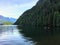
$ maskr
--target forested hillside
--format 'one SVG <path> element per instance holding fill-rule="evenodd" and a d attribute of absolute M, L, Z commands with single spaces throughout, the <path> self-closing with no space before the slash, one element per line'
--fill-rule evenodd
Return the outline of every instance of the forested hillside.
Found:
<path fill-rule="evenodd" d="M 39 0 L 36 5 L 22 14 L 22 16 L 20 16 L 20 17 L 15 23 L 15 24 L 25 26 L 29 26 L 35 27 L 39 26 L 37 27 L 44 26 L 49 26 L 51 28 L 56 26 L 60 26 L 60 0 Z"/>
<path fill-rule="evenodd" d="M 23 13 L 15 23 L 17 25 L 18 25 L 22 26 L 18 28 L 22 28 L 21 27 L 23 28 L 28 28 L 29 29 L 34 28 L 35 30 L 34 31 L 32 30 L 28 31 L 30 30 L 25 30 L 25 33 L 27 31 L 28 33 L 31 32 L 29 33 L 34 32 L 35 33 L 36 31 L 36 35 L 38 32 L 39 34 L 43 32 L 44 33 L 51 32 L 52 35 L 54 31 L 57 32 L 59 32 L 59 29 L 58 31 L 56 30 L 60 28 L 57 27 L 60 27 L 60 0 L 39 0 L 35 6 L 34 6 L 30 9 Z"/>

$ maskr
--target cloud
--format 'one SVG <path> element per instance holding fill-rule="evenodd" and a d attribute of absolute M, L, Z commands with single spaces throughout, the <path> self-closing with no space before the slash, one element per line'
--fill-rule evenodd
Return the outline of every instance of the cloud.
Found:
<path fill-rule="evenodd" d="M 0 0 L 0 7 L 1 5 L 0 10 L 0 15 L 2 15 L 8 17 L 18 18 L 23 12 L 31 8 L 35 5 L 38 0 Z"/>

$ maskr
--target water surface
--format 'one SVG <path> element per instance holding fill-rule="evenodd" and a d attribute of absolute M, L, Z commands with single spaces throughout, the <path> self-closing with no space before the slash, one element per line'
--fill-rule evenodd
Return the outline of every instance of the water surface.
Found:
<path fill-rule="evenodd" d="M 35 43 L 33 41 L 29 40 L 29 38 L 24 37 L 23 34 L 20 33 L 20 30 L 18 30 L 16 25 L 0 25 L 0 45 L 35 45 Z"/>

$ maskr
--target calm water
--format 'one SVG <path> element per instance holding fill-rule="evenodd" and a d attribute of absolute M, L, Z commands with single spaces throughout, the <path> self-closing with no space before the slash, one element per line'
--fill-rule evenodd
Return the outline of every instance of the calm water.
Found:
<path fill-rule="evenodd" d="M 30 40 L 29 39 L 29 38 L 24 37 L 19 31 L 17 28 L 17 26 L 12 25 L 6 26 L 8 25 L 0 25 L 0 45 L 35 45 L 35 42 L 34 42 Z"/>

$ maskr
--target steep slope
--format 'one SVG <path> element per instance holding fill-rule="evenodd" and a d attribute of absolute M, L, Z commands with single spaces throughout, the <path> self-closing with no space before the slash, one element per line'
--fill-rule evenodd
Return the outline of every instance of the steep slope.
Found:
<path fill-rule="evenodd" d="M 14 23 L 17 25 L 26 26 L 24 27 L 28 26 L 27 27 L 29 26 L 37 28 L 41 27 L 45 28 L 52 29 L 57 26 L 60 26 L 60 7 L 59 9 L 60 5 L 60 0 L 39 0 L 36 5 L 22 14 L 23 15 L 19 17 L 19 19 Z"/>

